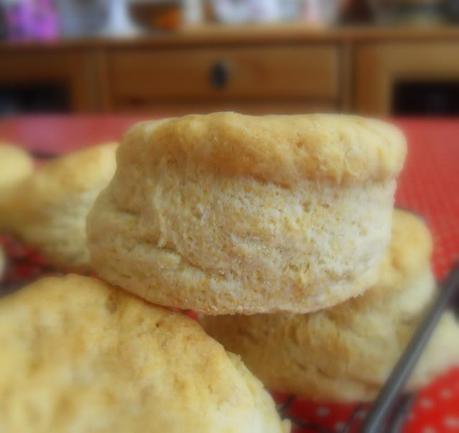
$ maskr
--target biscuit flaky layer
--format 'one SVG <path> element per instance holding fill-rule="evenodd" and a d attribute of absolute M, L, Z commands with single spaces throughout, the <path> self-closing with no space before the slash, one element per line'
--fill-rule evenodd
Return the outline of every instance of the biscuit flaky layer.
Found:
<path fill-rule="evenodd" d="M 387 180 L 395 177 L 402 168 L 407 150 L 403 134 L 393 126 L 377 120 L 354 116 L 325 114 L 252 116 L 228 112 L 205 115 L 191 115 L 163 122 L 159 125 L 155 122 L 140 123 L 128 132 L 124 140 L 131 143 L 143 142 L 148 143 L 149 151 L 147 158 L 154 160 L 166 159 L 180 163 L 191 161 L 198 166 L 219 174 L 239 176 L 248 176 L 282 185 L 292 185 L 301 180 L 326 180 L 337 184 Z M 135 148 L 124 147 L 126 154 L 136 152 Z"/>
<path fill-rule="evenodd" d="M 329 309 L 317 313 L 305 315 L 280 314 L 270 315 L 203 317 L 202 322 L 206 330 L 229 350 L 239 354 L 247 365 L 266 385 L 274 390 L 302 395 L 308 398 L 323 401 L 362 401 L 374 398 L 407 344 L 435 293 L 435 283 L 429 264 L 432 242 L 428 229 L 418 218 L 405 212 L 395 211 L 392 242 L 381 268 L 378 282 L 361 296 Z M 459 325 L 452 314 L 448 313 L 441 320 L 409 383 L 409 388 L 418 388 L 459 361 Z"/>
<path fill-rule="evenodd" d="M 86 217 L 100 190 L 106 186 L 112 177 L 116 166 L 115 152 L 117 147 L 117 143 L 105 143 L 68 154 L 48 162 L 38 168 L 25 179 L 10 190 L 8 194 L 0 204 L 0 226 L 37 248 L 53 265 L 69 269 L 87 270 L 89 262 L 89 256 L 86 244 Z"/>
<path fill-rule="evenodd" d="M 202 330 L 198 323 L 180 314 L 150 305 L 126 293 L 91 278 L 71 275 L 65 277 L 44 279 L 0 301 L 0 431 L 11 433 L 60 433 L 64 432 L 133 433 L 216 433 L 279 433 L 287 431 L 278 416 L 272 399 L 236 356 L 228 353 Z"/>
<path fill-rule="evenodd" d="M 209 314 L 254 313 L 282 311 L 309 312 L 334 305 L 360 293 L 375 281 L 377 268 L 389 240 L 396 170 L 381 177 L 372 161 L 375 136 L 379 137 L 381 161 L 387 149 L 400 149 L 400 164 L 403 145 L 390 133 L 379 136 L 373 131 L 385 128 L 377 122 L 343 116 L 282 116 L 254 117 L 225 112 L 207 116 L 190 116 L 180 119 L 138 125 L 128 132 L 117 154 L 117 173 L 107 189 L 100 195 L 88 218 L 88 238 L 93 268 L 105 279 L 158 304 L 191 309 Z M 309 172 L 288 177 L 288 182 L 279 182 L 265 173 L 287 173 L 282 165 L 288 159 L 293 167 L 310 163 L 321 173 L 324 166 L 317 154 L 333 160 L 326 150 L 330 147 L 343 150 L 350 157 L 360 149 L 362 158 L 368 157 L 366 170 L 376 170 L 374 179 L 370 176 L 365 183 L 358 174 L 359 182 L 339 182 L 326 176 L 309 179 Z M 292 137 L 312 152 L 296 153 Z M 358 133 L 340 137 L 341 129 L 353 130 L 355 123 Z M 335 157 L 354 173 L 357 165 Z M 254 156 L 249 165 L 244 152 L 252 152 Z M 233 169 L 237 161 L 248 170 Z M 227 136 L 228 128 L 239 132 Z M 226 157 L 221 159 L 215 157 L 221 151 Z M 321 141 L 323 135 L 334 141 Z M 368 139 L 368 153 L 363 139 Z M 385 140 L 396 140 L 384 146 Z"/>

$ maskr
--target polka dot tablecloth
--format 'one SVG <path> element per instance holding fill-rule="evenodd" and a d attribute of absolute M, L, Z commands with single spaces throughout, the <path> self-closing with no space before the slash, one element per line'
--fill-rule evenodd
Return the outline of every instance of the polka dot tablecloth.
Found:
<path fill-rule="evenodd" d="M 425 217 L 433 232 L 435 243 L 433 263 L 437 278 L 443 278 L 454 261 L 459 261 L 459 120 L 407 119 L 394 119 L 395 123 L 405 131 L 409 144 L 409 154 L 405 168 L 400 180 L 396 200 L 397 205 L 414 211 Z M 60 117 L 16 118 L 0 121 L 0 141 L 8 140 L 43 153 L 52 153 L 68 151 L 86 145 L 119 138 L 126 127 L 142 118 L 127 116 L 73 116 Z M 459 367 L 445 374 L 418 394 L 403 427 L 404 433 L 459 433 Z M 275 395 L 276 399 L 285 414 L 297 421 L 295 432 L 333 432 L 358 431 L 358 429 L 348 429 L 350 418 L 357 422 L 365 417 L 367 407 L 354 405 L 316 404 L 288 396 Z M 35 254 L 21 249 L 10 242 L 8 248 L 19 259 L 16 274 L 29 276 L 37 273 L 43 264 Z"/>

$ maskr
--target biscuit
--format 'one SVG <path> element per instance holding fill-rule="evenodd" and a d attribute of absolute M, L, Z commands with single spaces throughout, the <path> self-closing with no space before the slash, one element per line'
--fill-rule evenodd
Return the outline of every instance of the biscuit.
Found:
<path fill-rule="evenodd" d="M 378 121 L 349 116 L 328 115 L 272 116 L 247 116 L 234 113 L 217 113 L 166 120 L 160 124 L 140 123 L 128 131 L 119 150 L 117 175 L 96 202 L 88 218 L 88 239 L 93 267 L 105 279 L 157 304 L 191 309 L 208 314 L 252 313 L 281 311 L 306 312 L 334 305 L 360 293 L 377 279 L 377 268 L 389 240 L 394 191 L 397 176 L 403 164 L 406 149 L 403 135 L 393 127 Z"/>
<path fill-rule="evenodd" d="M 0 142 L 0 208 L 4 199 L 4 198 L 8 191 L 32 173 L 33 169 L 33 161 L 29 154 L 24 150 L 18 147 Z"/>
<path fill-rule="evenodd" d="M 116 165 L 116 143 L 109 143 L 91 147 L 55 159 L 44 164 L 13 189 L 0 207 L 2 226 L 27 243 L 37 248 L 45 257 L 50 264 L 67 269 L 84 270 L 89 269 L 89 255 L 86 243 L 86 216 L 99 192 L 107 185 L 113 175 Z"/>
<path fill-rule="evenodd" d="M 0 282 L 1 282 L 4 276 L 6 269 L 6 260 L 5 253 L 1 245 L 0 246 Z"/>
<path fill-rule="evenodd" d="M 29 154 L 24 150 L 18 147 L 0 142 L 0 190 L 6 187 L 8 187 L 22 180 L 32 172 L 33 168 L 33 161 Z"/>
<path fill-rule="evenodd" d="M 223 344 L 227 350 L 240 354 L 249 369 L 261 379 L 267 387 L 278 391 L 297 394 L 314 400 L 331 402 L 364 401 L 374 398 L 401 354 L 421 320 L 435 293 L 435 283 L 430 267 L 432 241 L 428 229 L 420 219 L 406 212 L 395 211 L 390 248 L 380 269 L 379 281 L 361 296 L 329 309 L 311 314 L 299 315 L 285 314 L 269 315 L 202 317 L 202 323 L 209 334 Z M 459 363 L 459 326 L 452 313 L 445 313 L 410 380 L 409 389 L 416 389 L 427 383 L 454 363 Z"/>
<path fill-rule="evenodd" d="M 206 335 L 198 323 L 178 313 L 150 305 L 131 295 L 88 277 L 71 275 L 64 277 L 46 278 L 0 300 L 0 398 L 0 431 L 11 433 L 95 432 L 102 433 L 216 433 L 279 433 L 288 431 L 276 412 L 273 400 L 237 357 L 226 352 L 221 345 Z"/>

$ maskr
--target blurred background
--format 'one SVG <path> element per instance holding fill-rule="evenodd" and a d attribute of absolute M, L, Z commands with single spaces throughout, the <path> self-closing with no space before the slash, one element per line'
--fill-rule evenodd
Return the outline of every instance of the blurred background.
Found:
<path fill-rule="evenodd" d="M 459 0 L 78 0 L 0 0 L 0 117 L 36 113 L 135 113 L 163 115 L 233 109 L 246 113 L 330 111 L 354 112 L 363 114 L 416 116 L 425 115 L 455 116 L 459 114 Z"/>

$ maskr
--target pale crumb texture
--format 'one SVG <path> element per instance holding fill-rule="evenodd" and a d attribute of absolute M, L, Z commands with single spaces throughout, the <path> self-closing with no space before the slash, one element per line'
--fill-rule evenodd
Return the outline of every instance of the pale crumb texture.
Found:
<path fill-rule="evenodd" d="M 116 143 L 106 143 L 81 150 L 55 159 L 38 168 L 24 180 L 9 191 L 8 195 L 0 204 L 0 225 L 5 230 L 11 232 L 25 242 L 35 247 L 44 255 L 48 262 L 60 268 L 84 271 L 89 270 L 89 256 L 86 239 L 86 217 L 98 194 L 108 183 L 114 174 L 116 166 Z"/>
<path fill-rule="evenodd" d="M 180 314 L 147 304 L 137 298 L 90 278 L 71 275 L 65 277 L 44 279 L 0 301 L 0 432 L 11 433 L 215 433 L 279 433 L 288 431 L 278 416 L 270 396 L 236 356 L 228 353 L 220 345 L 205 334 L 198 323 Z"/>
<path fill-rule="evenodd" d="M 395 211 L 393 225 L 391 246 L 381 266 L 379 281 L 361 296 L 327 310 L 307 315 L 280 314 L 270 315 L 202 317 L 202 322 L 206 330 L 229 350 L 239 354 L 250 370 L 260 378 L 267 387 L 278 391 L 300 395 L 314 400 L 330 402 L 366 401 L 374 398 L 403 351 L 435 295 L 435 282 L 430 269 L 432 242 L 428 228 L 416 217 L 403 211 Z M 455 364 L 459 364 L 459 325 L 451 313 L 447 313 L 441 320 L 408 385 L 409 389 L 418 389 Z"/>
<path fill-rule="evenodd" d="M 122 159 L 127 153 L 120 151 L 117 174 L 109 186 L 98 198 L 88 217 L 88 238 L 93 269 L 103 278 L 157 304 L 191 309 L 210 314 L 273 312 L 278 311 L 307 312 L 334 305 L 360 293 L 376 280 L 377 269 L 389 240 L 395 181 L 340 187 L 331 184 L 303 180 L 290 189 L 246 177 L 226 177 L 203 171 L 192 165 L 182 166 L 165 160 L 152 166 L 130 159 Z M 131 157 L 145 160 L 145 155 L 140 151 Z"/>

